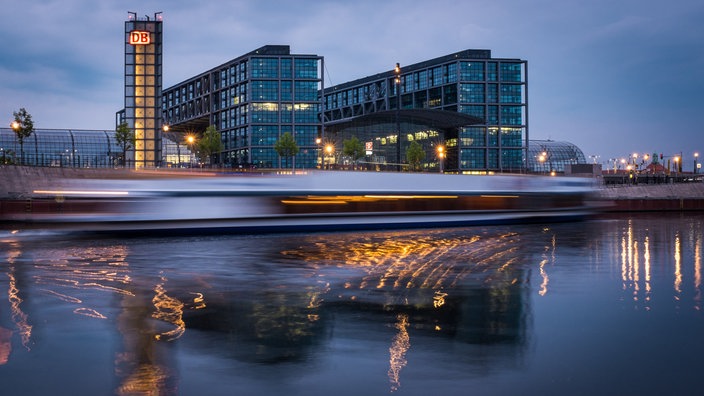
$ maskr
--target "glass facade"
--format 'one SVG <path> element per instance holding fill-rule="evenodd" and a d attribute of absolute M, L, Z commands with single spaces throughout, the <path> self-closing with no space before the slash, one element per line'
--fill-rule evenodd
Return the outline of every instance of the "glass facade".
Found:
<path fill-rule="evenodd" d="M 18 143 L 14 131 L 9 128 L 0 128 L 0 164 L 22 164 L 32 166 L 102 168 L 120 166 L 121 150 L 115 142 L 115 131 L 95 130 L 68 130 L 36 129 L 30 137 L 24 140 L 22 147 Z"/>
<path fill-rule="evenodd" d="M 290 132 L 294 136 L 300 150 L 295 159 L 295 168 L 311 168 L 317 165 L 317 151 L 316 140 L 320 126 L 319 110 L 321 106 L 319 92 L 322 86 L 322 57 L 314 55 L 291 55 L 289 46 L 264 46 L 207 72 L 164 90 L 162 96 L 162 108 L 164 123 L 169 125 L 170 131 L 197 134 L 203 132 L 208 125 L 214 125 L 220 133 L 224 148 L 219 162 L 228 167 L 243 168 L 276 168 L 293 165 L 291 159 L 280 159 L 273 146 L 285 132 Z"/>
<path fill-rule="evenodd" d="M 125 107 L 123 112 L 118 116 L 120 120 L 126 122 L 135 135 L 136 141 L 133 152 L 134 156 L 134 164 L 136 168 L 161 166 L 162 159 L 161 144 L 161 120 L 160 111 L 162 68 L 162 22 L 159 14 L 154 14 L 154 21 L 147 17 L 139 19 L 135 13 L 129 13 L 129 20 L 125 22 L 125 82 Z"/>
<path fill-rule="evenodd" d="M 401 68 L 398 87 L 395 83 L 396 76 L 393 71 L 327 88 L 324 92 L 324 119 L 335 132 L 334 124 L 351 118 L 398 109 L 432 109 L 463 113 L 483 120 L 482 124 L 460 127 L 455 136 L 441 136 L 437 138 L 455 149 L 448 152 L 448 162 L 456 165 L 446 170 L 462 172 L 520 172 L 526 169 L 527 144 L 528 140 L 527 99 L 527 61 L 515 59 L 492 59 L 490 50 L 466 50 Z M 378 132 L 380 137 L 394 132 L 395 125 L 388 125 L 384 129 L 380 124 Z M 341 145 L 341 136 L 348 136 L 354 131 L 340 131 L 339 136 L 327 136 Z M 402 136 L 401 148 L 407 147 L 409 141 Z M 426 159 L 434 159 L 434 152 L 426 151 Z"/>
<path fill-rule="evenodd" d="M 565 169 L 565 164 L 583 164 L 587 163 L 584 154 L 576 145 L 563 141 L 541 140 L 533 140 L 529 142 L 528 153 L 528 168 L 530 172 L 537 173 L 549 173 L 553 171 L 563 173 Z"/>

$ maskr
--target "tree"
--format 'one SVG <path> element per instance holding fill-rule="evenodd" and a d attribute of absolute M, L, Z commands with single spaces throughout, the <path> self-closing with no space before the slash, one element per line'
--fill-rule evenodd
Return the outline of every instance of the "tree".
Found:
<path fill-rule="evenodd" d="M 415 171 L 420 170 L 420 166 L 421 162 L 425 159 L 425 153 L 423 149 L 419 143 L 414 140 L 410 144 L 407 150 L 406 156 L 409 163 L 411 167 L 411 171 Z"/>
<path fill-rule="evenodd" d="M 221 136 L 214 125 L 209 125 L 206 129 L 202 137 L 198 140 L 197 147 L 197 152 L 201 162 L 206 162 L 210 165 L 213 154 L 221 152 L 224 148 Z"/>
<path fill-rule="evenodd" d="M 127 151 L 134 147 L 136 143 L 136 138 L 135 133 L 131 130 L 126 122 L 121 122 L 123 123 L 119 124 L 115 131 L 115 139 L 118 145 L 122 150 L 122 161 L 123 167 L 126 167 L 126 155 Z"/>
<path fill-rule="evenodd" d="M 299 151 L 299 148 L 294 138 L 290 132 L 285 132 L 275 144 L 274 148 L 280 157 L 286 158 L 290 157 L 294 157 L 292 169 L 295 169 L 295 155 L 297 155 Z"/>
<path fill-rule="evenodd" d="M 19 111 L 13 112 L 14 120 L 11 125 L 12 128 L 16 134 L 17 139 L 20 146 L 20 165 L 22 165 L 24 161 L 24 156 L 23 145 L 24 139 L 28 138 L 33 133 L 34 129 L 34 125 L 32 119 L 31 114 L 29 114 L 25 108 L 20 108 Z"/>
<path fill-rule="evenodd" d="M 365 149 L 363 144 L 359 140 L 355 135 L 350 139 L 343 141 L 343 155 L 350 157 L 355 164 L 357 161 L 365 156 Z"/>

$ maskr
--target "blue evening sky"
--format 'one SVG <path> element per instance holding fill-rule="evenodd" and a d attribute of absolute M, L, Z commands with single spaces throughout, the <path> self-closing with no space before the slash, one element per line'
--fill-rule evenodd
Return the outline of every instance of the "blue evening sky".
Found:
<path fill-rule="evenodd" d="M 578 145 L 587 157 L 599 155 L 598 163 L 639 153 L 684 154 L 686 169 L 691 167 L 694 151 L 704 153 L 704 125 L 698 118 L 704 114 L 704 4 L 701 0 L 432 0 L 346 0 L 170 1 L 0 0 L 4 20 L 0 27 L 0 115 L 9 125 L 13 111 L 25 106 L 39 128 L 114 129 L 115 112 L 123 107 L 123 28 L 129 10 L 141 16 L 164 12 L 164 88 L 267 44 L 290 45 L 292 52 L 325 56 L 325 86 L 330 86 L 391 69 L 395 63 L 410 64 L 466 49 L 490 49 L 494 57 L 528 60 L 530 138 L 567 141 Z"/>

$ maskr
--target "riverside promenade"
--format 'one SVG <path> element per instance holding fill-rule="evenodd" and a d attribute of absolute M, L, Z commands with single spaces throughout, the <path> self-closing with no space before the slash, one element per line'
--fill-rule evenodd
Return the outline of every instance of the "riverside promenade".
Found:
<path fill-rule="evenodd" d="M 0 200 L 28 199 L 32 191 L 36 189 L 55 188 L 61 187 L 61 181 L 68 179 L 88 179 L 97 178 L 101 179 L 122 178 L 147 178 L 180 177 L 213 175 L 217 173 L 207 171 L 203 172 L 194 170 L 188 171 L 173 171 L 168 169 L 135 171 L 127 169 L 94 169 L 48 168 L 12 166 L 0 167 Z M 688 182 L 686 183 L 619 185 L 600 186 L 595 195 L 595 199 L 605 202 L 605 212 L 653 211 L 704 211 L 704 182 Z"/>

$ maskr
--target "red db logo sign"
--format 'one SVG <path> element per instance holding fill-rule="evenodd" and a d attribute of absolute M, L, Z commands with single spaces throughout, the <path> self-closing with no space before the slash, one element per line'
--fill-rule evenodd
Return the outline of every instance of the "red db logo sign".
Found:
<path fill-rule="evenodd" d="M 132 45 L 143 45 L 150 44 L 150 33 L 145 31 L 131 31 L 129 34 L 129 43 Z"/>

